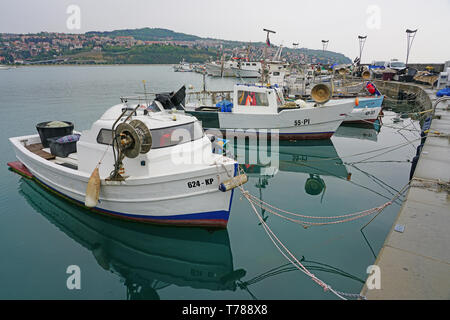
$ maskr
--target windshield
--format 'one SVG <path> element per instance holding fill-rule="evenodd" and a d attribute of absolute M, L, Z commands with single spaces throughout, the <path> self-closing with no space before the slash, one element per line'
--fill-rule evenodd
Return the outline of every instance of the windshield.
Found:
<path fill-rule="evenodd" d="M 391 67 L 395 67 L 402 68 L 406 67 L 405 64 L 406 63 L 400 62 L 392 62 L 391 65 Z"/>
<path fill-rule="evenodd" d="M 237 92 L 238 96 L 238 104 L 244 106 L 269 106 L 268 98 L 266 92 L 260 92 L 246 91 L 240 90 Z"/>
<path fill-rule="evenodd" d="M 191 123 L 182 125 L 158 129 L 154 129 L 150 130 L 152 135 L 152 149 L 168 147 L 193 141 L 199 139 L 203 137 L 203 131 L 202 127 L 198 121 L 196 121 Z"/>
<path fill-rule="evenodd" d="M 202 127 L 198 120 L 187 124 L 156 129 L 151 129 L 150 131 L 152 135 L 152 149 L 168 147 L 193 141 L 202 138 L 204 134 Z M 97 142 L 101 144 L 107 144 L 111 145 L 112 141 L 112 133 L 111 129 L 106 129 L 104 128 L 99 131 L 97 138 Z"/>
<path fill-rule="evenodd" d="M 372 64 L 375 66 L 384 66 L 385 64 L 385 62 L 383 61 L 377 61 Z"/>

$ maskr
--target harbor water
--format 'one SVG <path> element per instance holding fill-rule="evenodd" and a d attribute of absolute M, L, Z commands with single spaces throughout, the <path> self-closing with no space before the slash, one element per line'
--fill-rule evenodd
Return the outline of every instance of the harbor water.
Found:
<path fill-rule="evenodd" d="M 41 66 L 16 68 L 0 72 L 1 147 L 0 222 L 0 299 L 316 299 L 336 299 L 335 295 L 325 291 L 307 276 L 288 262 L 271 242 L 247 200 L 235 189 L 228 228 L 224 230 L 154 226 L 121 221 L 97 215 L 73 205 L 43 189 L 33 181 L 25 179 L 7 169 L 7 162 L 16 160 L 8 138 L 36 133 L 36 123 L 52 120 L 72 121 L 78 131 L 85 130 L 111 106 L 120 102 L 119 98 L 143 93 L 142 79 L 149 92 L 169 92 L 191 84 L 197 91 L 202 89 L 202 75 L 194 73 L 174 73 L 171 66 L 132 65 L 128 66 Z M 391 200 L 409 180 L 411 161 L 420 142 L 420 124 L 407 116 L 399 117 L 396 112 L 406 113 L 419 107 L 414 105 L 398 106 L 391 102 L 385 112 L 379 132 L 372 126 L 341 126 L 331 140 L 312 142 L 282 142 L 272 154 L 277 160 L 274 164 L 261 163 L 245 156 L 240 163 L 250 179 L 244 186 L 251 194 L 281 209 L 312 216 L 337 216 L 377 207 Z M 401 196 L 365 227 L 373 215 L 349 222 L 306 228 L 258 208 L 258 212 L 286 247 L 315 275 L 336 290 L 349 293 L 359 293 L 367 276 L 367 268 L 373 264 L 401 206 Z M 207 78 L 206 88 L 214 90 L 231 90 L 237 80 L 229 78 Z M 67 268 L 74 265 L 81 270 L 81 289 L 69 290 Z M 247 152 L 265 152 L 261 146 L 236 146 Z"/>

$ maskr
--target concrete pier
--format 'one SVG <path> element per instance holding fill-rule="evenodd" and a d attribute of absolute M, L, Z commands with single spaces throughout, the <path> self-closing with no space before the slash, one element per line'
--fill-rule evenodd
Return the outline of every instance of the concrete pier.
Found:
<path fill-rule="evenodd" d="M 381 277 L 381 288 L 369 290 L 366 283 L 361 292 L 368 300 L 385 299 L 450 299 L 450 198 L 449 194 L 450 168 L 450 118 L 449 101 L 439 103 L 436 109 L 435 117 L 432 121 L 430 132 L 437 131 L 445 136 L 439 137 L 428 137 L 422 150 L 407 196 L 397 217 L 374 264 L 380 267 Z M 423 89 L 433 103 L 436 99 L 435 90 L 429 89 Z"/>

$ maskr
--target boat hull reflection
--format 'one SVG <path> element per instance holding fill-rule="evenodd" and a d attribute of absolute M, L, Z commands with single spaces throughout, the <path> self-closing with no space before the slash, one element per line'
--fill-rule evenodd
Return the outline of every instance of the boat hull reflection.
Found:
<path fill-rule="evenodd" d="M 92 252 L 96 260 L 101 267 L 118 275 L 123 279 L 127 289 L 127 298 L 158 299 L 157 289 L 168 285 L 187 286 L 194 288 L 214 290 L 236 290 L 235 275 L 243 276 L 242 272 L 233 272 L 233 262 L 228 233 L 227 229 L 213 230 L 197 228 L 143 225 L 108 219 L 85 211 L 53 195 L 46 192 L 34 181 L 22 178 L 20 184 L 20 192 L 34 209 L 71 238 Z"/>
<path fill-rule="evenodd" d="M 274 175 L 279 171 L 341 177 L 347 177 L 348 173 L 347 169 L 340 158 L 331 140 L 316 141 L 279 141 L 278 146 L 264 145 L 257 145 L 253 143 L 237 143 L 229 147 L 227 150 L 233 150 L 234 154 L 238 159 L 244 169 L 249 176 L 256 175 Z"/>

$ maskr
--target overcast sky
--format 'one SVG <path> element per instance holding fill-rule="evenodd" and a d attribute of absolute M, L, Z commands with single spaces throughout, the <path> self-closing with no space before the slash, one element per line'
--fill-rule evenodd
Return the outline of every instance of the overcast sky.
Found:
<path fill-rule="evenodd" d="M 328 50 L 340 52 L 353 59 L 359 55 L 358 35 L 368 35 L 361 61 L 384 60 L 395 58 L 405 61 L 407 48 L 406 29 L 418 29 L 410 54 L 409 62 L 440 63 L 450 59 L 450 0 L 345 0 L 340 1 L 324 0 L 307 1 L 301 0 L 221 0 L 129 0 L 125 1 L 113 0 L 1 0 L 0 13 L 0 32 L 21 33 L 33 33 L 44 31 L 74 33 L 82 33 L 88 31 L 103 31 L 129 28 L 158 27 L 200 36 L 231 40 L 250 41 L 265 41 L 265 34 L 261 29 L 266 28 L 277 31 L 271 38 L 272 43 L 292 47 L 292 42 L 299 42 L 301 48 L 322 49 L 321 39 L 329 40 Z M 69 5 L 77 5 L 80 10 L 80 29 L 68 29 L 67 20 L 73 18 L 74 11 L 67 13 Z"/>

